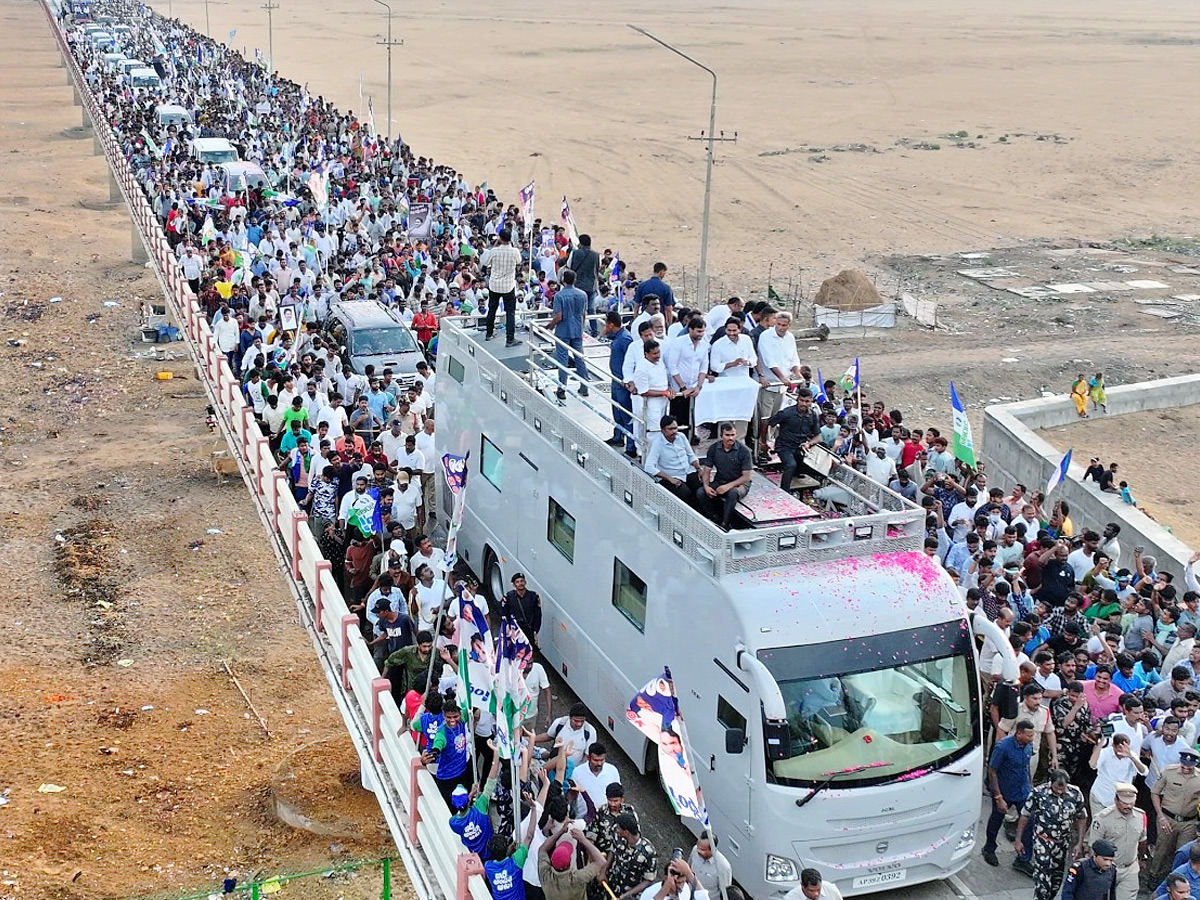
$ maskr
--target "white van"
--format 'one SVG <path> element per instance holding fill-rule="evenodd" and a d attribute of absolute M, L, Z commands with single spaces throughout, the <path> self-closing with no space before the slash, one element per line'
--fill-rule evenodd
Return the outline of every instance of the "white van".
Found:
<path fill-rule="evenodd" d="M 155 107 L 156 121 L 160 127 L 165 128 L 172 126 L 192 125 L 192 117 L 190 112 L 182 106 L 170 104 L 162 104 Z"/>
<path fill-rule="evenodd" d="M 139 88 L 157 88 L 161 86 L 161 81 L 157 73 L 153 68 L 133 68 L 128 74 L 129 83 L 132 87 Z"/>
<path fill-rule="evenodd" d="M 121 52 L 110 52 L 104 54 L 103 59 L 106 66 L 111 70 L 121 72 L 120 64 L 127 58 Z"/>
<path fill-rule="evenodd" d="M 238 162 L 240 158 L 237 150 L 226 138 L 196 138 L 191 143 L 190 151 L 192 156 L 200 162 L 217 164 L 234 162 Z"/>
<path fill-rule="evenodd" d="M 104 30 L 90 32 L 88 39 L 92 45 L 98 49 L 106 47 L 114 47 L 116 42 L 112 34 Z"/>
<path fill-rule="evenodd" d="M 227 162 L 219 164 L 225 175 L 225 194 L 230 195 L 239 191 L 256 188 L 263 189 L 271 187 L 269 181 L 264 171 L 258 164 L 251 162 Z"/>
<path fill-rule="evenodd" d="M 121 75 L 128 75 L 133 69 L 148 68 L 146 63 L 136 58 L 126 58 L 119 63 L 118 68 Z"/>

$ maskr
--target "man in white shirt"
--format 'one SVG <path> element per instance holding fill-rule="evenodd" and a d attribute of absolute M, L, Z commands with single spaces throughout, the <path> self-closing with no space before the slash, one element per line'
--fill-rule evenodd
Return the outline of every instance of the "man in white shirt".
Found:
<path fill-rule="evenodd" d="M 879 445 L 866 457 L 865 466 L 867 476 L 878 484 L 885 486 L 889 485 L 896 476 L 896 463 L 887 455 L 884 445 Z"/>
<path fill-rule="evenodd" d="M 968 532 L 974 528 L 974 512 L 978 492 L 974 486 L 966 488 L 965 498 L 954 506 L 946 518 L 947 528 L 952 532 L 952 541 L 957 542 L 962 541 Z"/>
<path fill-rule="evenodd" d="M 765 457 L 768 443 L 769 419 L 781 409 L 785 389 L 804 381 L 797 352 L 795 336 L 790 333 L 791 313 L 784 311 L 775 314 L 773 326 L 763 331 L 757 340 L 758 372 L 760 379 L 772 383 L 760 389 L 758 401 L 759 426 L 758 447 L 760 457 Z"/>
<path fill-rule="evenodd" d="M 758 359 L 749 336 L 743 334 L 738 320 L 729 320 L 725 327 L 725 334 L 712 343 L 710 351 L 710 369 L 719 377 L 748 377 L 757 365 Z"/>
<path fill-rule="evenodd" d="M 401 421 L 397 418 L 391 418 L 389 429 L 380 434 L 379 439 L 383 446 L 384 453 L 392 467 L 398 467 L 397 461 L 404 449 L 407 436 L 403 431 Z"/>
<path fill-rule="evenodd" d="M 792 889 L 784 896 L 784 900 L 843 900 L 840 890 L 834 884 L 823 881 L 821 873 L 812 867 L 801 870 L 800 877 L 800 886 Z"/>
<path fill-rule="evenodd" d="M 704 336 L 705 328 L 704 321 L 697 316 L 686 323 L 684 332 L 668 340 L 665 344 L 663 360 L 673 387 L 677 395 L 669 404 L 670 413 L 684 430 L 691 428 L 692 444 L 698 443 L 691 418 L 691 404 L 705 383 L 712 377 L 709 373 L 709 356 L 711 344 Z"/>
<path fill-rule="evenodd" d="M 676 394 L 670 387 L 666 368 L 661 361 L 662 351 L 658 341 L 651 340 L 644 343 L 644 359 L 637 365 L 633 378 L 638 397 L 634 403 L 634 410 L 640 418 L 634 424 L 635 436 L 639 450 L 643 455 L 648 452 L 649 437 L 658 433 L 669 402 Z"/>
<path fill-rule="evenodd" d="M 594 742 L 587 748 L 586 765 L 575 767 L 572 777 L 576 785 L 590 800 L 594 809 L 599 810 L 605 807 L 607 800 L 606 792 L 609 785 L 620 782 L 620 776 L 616 767 L 607 760 L 607 751 L 604 743 Z"/>
<path fill-rule="evenodd" d="M 416 447 L 416 435 L 406 435 L 403 447 L 398 453 L 393 463 L 396 468 L 409 470 L 413 476 L 418 476 L 425 468 L 425 460 L 423 455 Z"/>
<path fill-rule="evenodd" d="M 444 552 L 441 548 L 435 547 L 429 537 L 425 535 L 419 535 L 416 540 L 417 545 L 412 556 L 409 561 L 409 571 L 415 574 L 421 565 L 429 565 L 435 572 L 439 571 Z"/>
<path fill-rule="evenodd" d="M 1084 532 L 1081 546 L 1070 553 L 1067 558 L 1067 564 L 1070 565 L 1075 575 L 1075 580 L 1077 584 L 1095 567 L 1094 557 L 1100 543 L 1100 535 L 1093 531 L 1089 530 Z"/>
<path fill-rule="evenodd" d="M 329 439 L 333 442 L 342 437 L 348 421 L 340 394 L 335 393 L 329 403 L 325 405 L 319 410 L 316 420 L 317 424 L 326 423 L 329 428 Z"/>
<path fill-rule="evenodd" d="M 515 295 L 517 270 L 521 263 L 521 252 L 511 245 L 512 236 L 510 228 L 506 227 L 499 232 L 500 244 L 484 251 L 480 257 L 480 266 L 491 268 L 488 283 L 489 293 L 485 340 L 491 340 L 494 336 L 496 314 L 502 300 L 505 306 L 506 346 L 515 346 Z"/>
<path fill-rule="evenodd" d="M 437 452 L 434 432 L 435 420 L 430 416 L 423 422 L 421 430 L 416 434 L 416 448 L 422 455 L 424 462 L 420 477 L 423 497 L 427 520 L 432 521 L 435 515 L 436 505 L 436 491 L 437 477 L 440 466 L 440 459 Z"/>
<path fill-rule="evenodd" d="M 740 313 L 743 308 L 743 301 L 737 297 L 732 297 L 726 303 L 716 305 L 705 315 L 706 331 L 706 337 L 710 338 L 725 327 L 728 319 L 736 313 Z"/>
<path fill-rule="evenodd" d="M 180 261 L 180 266 L 184 277 L 188 282 L 194 294 L 198 296 L 200 292 L 202 274 L 204 267 L 204 261 L 199 255 L 195 253 L 194 248 L 189 245 L 185 249 Z"/>
<path fill-rule="evenodd" d="M 395 487 L 391 517 L 392 521 L 399 522 L 405 530 L 407 536 L 411 539 L 416 535 L 418 528 L 418 521 L 421 517 L 421 495 L 420 488 L 412 485 L 410 477 L 407 472 L 401 471 L 396 474 Z"/>
<path fill-rule="evenodd" d="M 582 703 L 576 703 L 571 708 L 568 715 L 555 719 L 544 733 L 535 738 L 536 743 L 561 742 L 565 745 L 569 745 L 568 758 L 578 766 L 583 762 L 586 751 L 597 739 L 596 729 L 586 721 L 587 709 Z"/>

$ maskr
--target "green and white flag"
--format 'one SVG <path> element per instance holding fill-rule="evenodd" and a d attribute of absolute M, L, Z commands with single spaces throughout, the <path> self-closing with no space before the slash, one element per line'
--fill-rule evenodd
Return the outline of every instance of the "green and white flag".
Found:
<path fill-rule="evenodd" d="M 950 395 L 953 411 L 953 454 L 960 461 L 973 469 L 977 467 L 973 440 L 970 423 L 952 381 L 950 387 Z"/>

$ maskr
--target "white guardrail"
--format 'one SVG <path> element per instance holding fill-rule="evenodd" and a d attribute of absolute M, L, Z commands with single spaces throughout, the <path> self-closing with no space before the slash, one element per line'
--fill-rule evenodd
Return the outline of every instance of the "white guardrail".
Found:
<path fill-rule="evenodd" d="M 325 560 L 271 453 L 223 353 L 219 352 L 204 313 L 178 268 L 162 228 L 143 193 L 73 55 L 52 9 L 42 0 L 41 4 L 95 133 L 154 267 L 172 314 L 184 326 L 185 340 L 231 450 L 237 457 L 275 548 L 287 564 L 283 573 L 297 598 L 301 620 L 310 633 L 348 730 L 375 782 L 375 793 L 417 895 L 422 900 L 490 900 L 478 856 L 464 853 L 460 840 L 448 827 L 449 813 L 430 774 L 421 763 L 417 748 L 391 695 L 389 680 L 380 678 L 371 654 L 359 630 L 357 616 L 350 613 Z"/>

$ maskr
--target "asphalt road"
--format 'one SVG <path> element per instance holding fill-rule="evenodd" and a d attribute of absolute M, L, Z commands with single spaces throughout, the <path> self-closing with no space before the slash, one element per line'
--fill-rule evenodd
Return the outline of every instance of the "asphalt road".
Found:
<path fill-rule="evenodd" d="M 1001 834 L 999 854 L 1001 865 L 995 869 L 984 863 L 979 852 L 988 811 L 982 811 L 977 832 L 980 840 L 966 869 L 946 880 L 899 888 L 884 893 L 861 895 L 876 900 L 1027 900 L 1032 894 L 1033 880 L 1011 869 L 1011 862 L 1015 855 Z M 679 847 L 690 853 L 695 837 L 673 812 L 656 775 L 642 775 L 628 756 L 612 740 L 605 742 L 609 748 L 609 759 L 620 771 L 628 800 L 636 807 L 644 834 L 656 846 L 663 861 L 672 848 Z M 545 667 L 552 682 L 554 715 L 561 715 L 578 699 L 558 674 L 549 667 Z"/>

